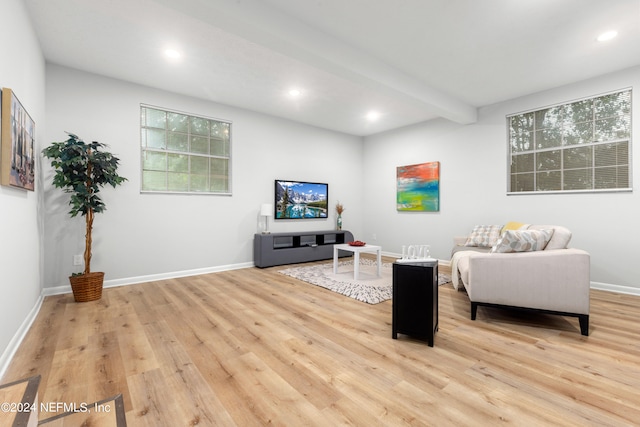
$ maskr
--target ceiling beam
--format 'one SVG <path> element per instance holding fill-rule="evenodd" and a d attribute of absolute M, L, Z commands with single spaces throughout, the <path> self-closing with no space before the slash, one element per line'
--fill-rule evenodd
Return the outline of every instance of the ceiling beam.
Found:
<path fill-rule="evenodd" d="M 268 6 L 263 0 L 152 0 L 167 7 L 252 42 L 263 46 L 284 55 L 361 85 L 393 96 L 400 97 L 436 115 L 461 124 L 468 124 L 477 121 L 477 109 L 470 105 L 425 83 L 419 79 L 400 70 L 368 53 L 349 45 L 333 36 L 308 25 L 278 9 Z"/>

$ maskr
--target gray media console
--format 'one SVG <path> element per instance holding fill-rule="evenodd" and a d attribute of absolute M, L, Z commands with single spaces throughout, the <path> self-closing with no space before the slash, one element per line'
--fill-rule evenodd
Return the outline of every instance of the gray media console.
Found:
<path fill-rule="evenodd" d="M 346 243 L 354 240 L 352 232 L 341 230 L 282 233 L 262 234 L 254 234 L 254 266 L 263 268 L 278 265 L 298 263 L 329 259 L 333 258 L 333 245 Z M 340 256 L 349 256 L 353 254 L 345 251 L 341 251 Z"/>

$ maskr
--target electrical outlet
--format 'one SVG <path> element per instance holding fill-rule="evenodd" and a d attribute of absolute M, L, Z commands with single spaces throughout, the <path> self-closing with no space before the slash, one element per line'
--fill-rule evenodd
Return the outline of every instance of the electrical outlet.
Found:
<path fill-rule="evenodd" d="M 80 255 L 74 255 L 73 258 L 73 265 L 75 266 L 79 266 L 83 264 L 83 255 L 79 254 Z"/>
<path fill-rule="evenodd" d="M 374 241 L 377 240 L 377 234 L 374 233 L 372 236 L 372 238 Z"/>

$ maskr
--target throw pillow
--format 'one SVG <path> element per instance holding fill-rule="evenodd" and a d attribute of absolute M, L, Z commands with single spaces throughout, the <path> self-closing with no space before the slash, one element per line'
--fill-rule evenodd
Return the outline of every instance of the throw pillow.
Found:
<path fill-rule="evenodd" d="M 521 230 L 528 229 L 528 228 L 530 224 L 529 224 L 518 222 L 511 221 L 504 225 L 501 231 L 501 233 L 502 233 L 507 230 Z"/>
<path fill-rule="evenodd" d="M 500 225 L 476 225 L 469 236 L 466 241 L 464 246 L 477 247 L 493 247 L 497 242 L 500 237 L 502 226 Z"/>
<path fill-rule="evenodd" d="M 566 228 L 561 226 L 541 225 L 533 225 L 529 228 L 538 230 L 545 229 L 555 229 L 551 240 L 545 248 L 545 250 L 562 249 L 567 248 L 570 241 L 571 241 L 572 235 L 571 231 Z"/>
<path fill-rule="evenodd" d="M 505 230 L 497 244 L 492 248 L 491 253 L 503 253 L 526 252 L 543 250 L 551 239 L 554 232 L 554 229 L 546 229 L 542 230 Z"/>

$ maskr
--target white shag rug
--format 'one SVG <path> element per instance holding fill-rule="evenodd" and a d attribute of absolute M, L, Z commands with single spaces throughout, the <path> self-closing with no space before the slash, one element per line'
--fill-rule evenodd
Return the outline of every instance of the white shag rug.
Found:
<path fill-rule="evenodd" d="M 392 263 L 382 263 L 381 277 L 377 276 L 375 260 L 360 258 L 359 279 L 354 281 L 353 260 L 345 261 L 339 261 L 337 274 L 333 274 L 333 263 L 321 264 L 309 266 L 294 267 L 278 271 L 280 273 L 313 284 L 369 304 L 376 304 L 392 298 Z M 439 285 L 451 282 L 450 276 L 440 273 L 439 278 Z"/>

